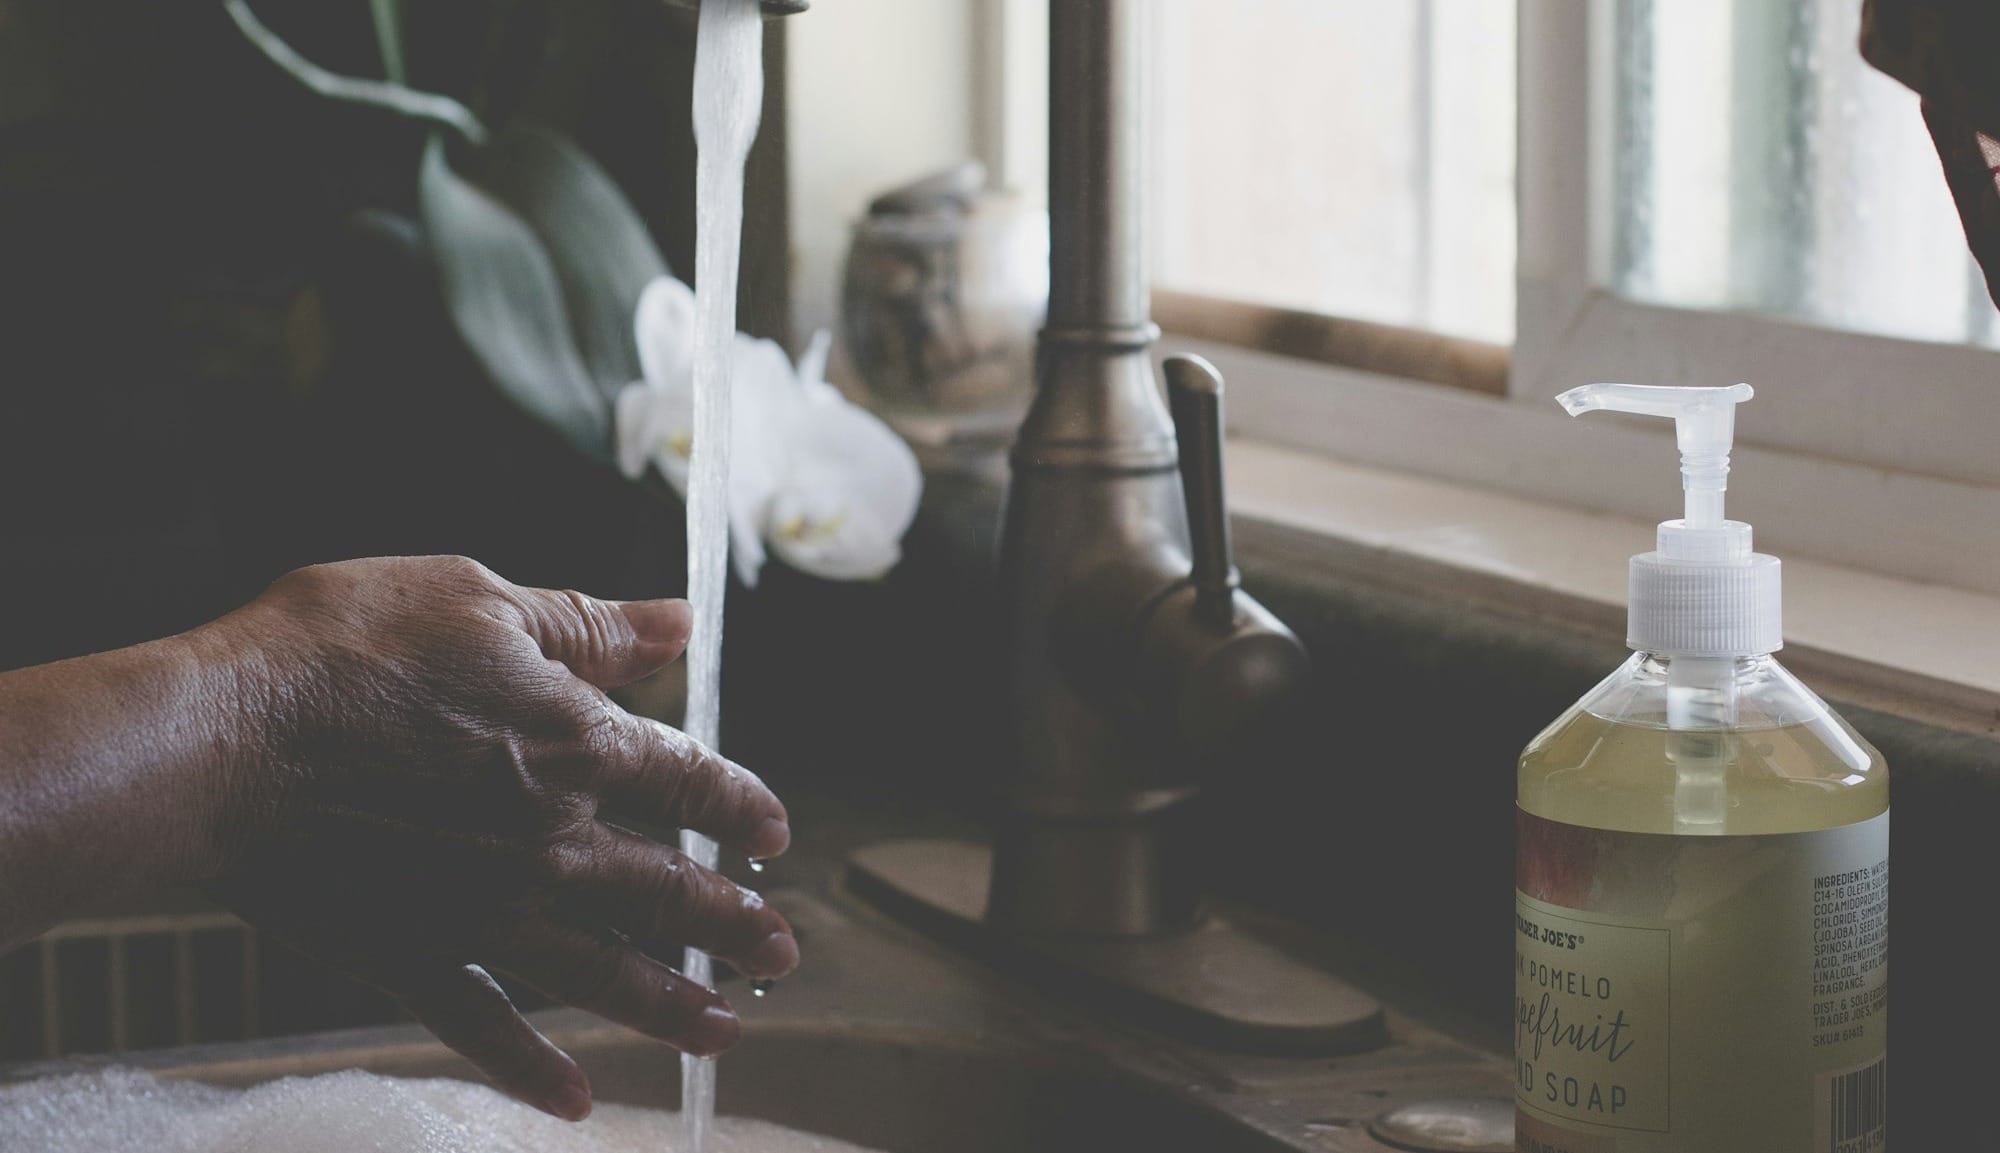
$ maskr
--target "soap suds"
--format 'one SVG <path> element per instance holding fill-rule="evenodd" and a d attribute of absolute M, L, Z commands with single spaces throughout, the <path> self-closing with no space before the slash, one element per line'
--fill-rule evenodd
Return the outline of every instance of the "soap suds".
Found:
<path fill-rule="evenodd" d="M 582 1123 L 562 1122 L 478 1084 L 448 1079 L 408 1080 L 355 1071 L 276 1080 L 243 1091 L 159 1080 L 144 1071 L 116 1068 L 0 1087 L 0 1150 L 45 1153 L 669 1153 L 681 1147 L 679 1116 L 666 1111 L 600 1102 Z M 718 1117 L 709 1147 L 719 1153 L 869 1153 L 861 1147 L 759 1121 Z"/>

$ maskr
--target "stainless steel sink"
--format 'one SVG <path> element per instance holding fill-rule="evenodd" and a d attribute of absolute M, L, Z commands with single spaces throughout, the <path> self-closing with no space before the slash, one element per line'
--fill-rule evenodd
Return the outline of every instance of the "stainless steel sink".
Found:
<path fill-rule="evenodd" d="M 745 1041 L 721 1060 L 720 1100 L 723 1111 L 763 1118 L 898 1153 L 963 1150 L 969 1153 L 1124 1149 L 1349 1153 L 1390 1149 L 1368 1133 L 1368 1120 L 1409 1101 L 1440 1097 L 1505 1097 L 1508 1091 L 1507 1065 L 1390 1014 L 1388 1043 L 1363 1054 L 1310 1059 L 1219 1053 L 1137 1031 L 1109 1027 L 1073 998 L 1025 989 L 892 923 L 837 891 L 777 893 L 799 933 L 808 962 L 766 999 L 734 996 L 746 1020 Z M 119 1060 L 171 1077 L 233 1086 L 357 1067 L 395 1076 L 475 1076 L 468 1065 L 412 1025 L 129 1054 Z M 678 1105 L 677 1055 L 663 1046 L 571 1010 L 537 1014 L 537 1024 L 582 1062 L 601 1100 L 668 1107 Z M 5 1081 L 74 1069 L 87 1063 L 63 1062 L 0 1069 Z"/>

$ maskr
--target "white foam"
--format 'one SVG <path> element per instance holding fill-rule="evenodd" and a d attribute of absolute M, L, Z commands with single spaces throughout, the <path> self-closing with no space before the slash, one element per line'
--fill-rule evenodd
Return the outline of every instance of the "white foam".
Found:
<path fill-rule="evenodd" d="M 191 1083 L 159 1081 L 141 1070 L 113 1069 L 0 1087 L 0 1150 L 41 1153 L 668 1153 L 681 1147 L 679 1117 L 667 1111 L 600 1103 L 586 1122 L 565 1123 L 510 1099 L 487 1086 L 449 1079 L 407 1080 L 354 1071 L 272 1081 L 243 1091 Z M 718 1153 L 869 1153 L 856 1145 L 759 1121 L 719 1117 L 710 1147 Z"/>

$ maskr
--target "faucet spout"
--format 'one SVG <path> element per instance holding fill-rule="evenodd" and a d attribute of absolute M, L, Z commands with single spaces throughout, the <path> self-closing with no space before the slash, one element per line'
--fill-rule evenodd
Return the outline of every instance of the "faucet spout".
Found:
<path fill-rule="evenodd" d="M 1050 4 L 1050 78 L 1062 91 L 1052 93 L 1050 113 L 1049 199 L 1051 248 L 1059 274 L 1050 283 L 1048 322 L 1052 329 L 1151 330 L 1139 188 L 1144 174 L 1140 126 L 1143 95 L 1140 52 L 1151 5 L 1119 0 L 1081 0 Z"/>
<path fill-rule="evenodd" d="M 811 0 L 760 0 L 761 13 L 767 19 L 792 15 L 806 11 L 810 5 Z M 699 8 L 701 0 L 668 0 L 669 4 L 679 8 L 694 10 Z"/>

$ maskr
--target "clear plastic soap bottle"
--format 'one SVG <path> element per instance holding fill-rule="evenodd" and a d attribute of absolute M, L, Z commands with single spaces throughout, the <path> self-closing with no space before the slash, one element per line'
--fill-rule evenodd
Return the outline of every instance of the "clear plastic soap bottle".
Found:
<path fill-rule="evenodd" d="M 1656 550 L 1630 560 L 1628 642 L 1635 654 L 1531 742 L 1518 761 L 1516 1028 L 1517 1149 L 1534 1153 L 1883 1153 L 1886 1147 L 1888 775 L 1881 755 L 1772 656 L 1782 645 L 1780 562 L 1751 550 L 1751 526 L 1722 516 L 1735 405 L 1752 398 L 1751 387 L 1677 388 L 1598 383 L 1557 398 L 1571 414 L 1602 409 L 1669 417 L 1677 422 L 1686 516 L 1659 525 Z"/>

